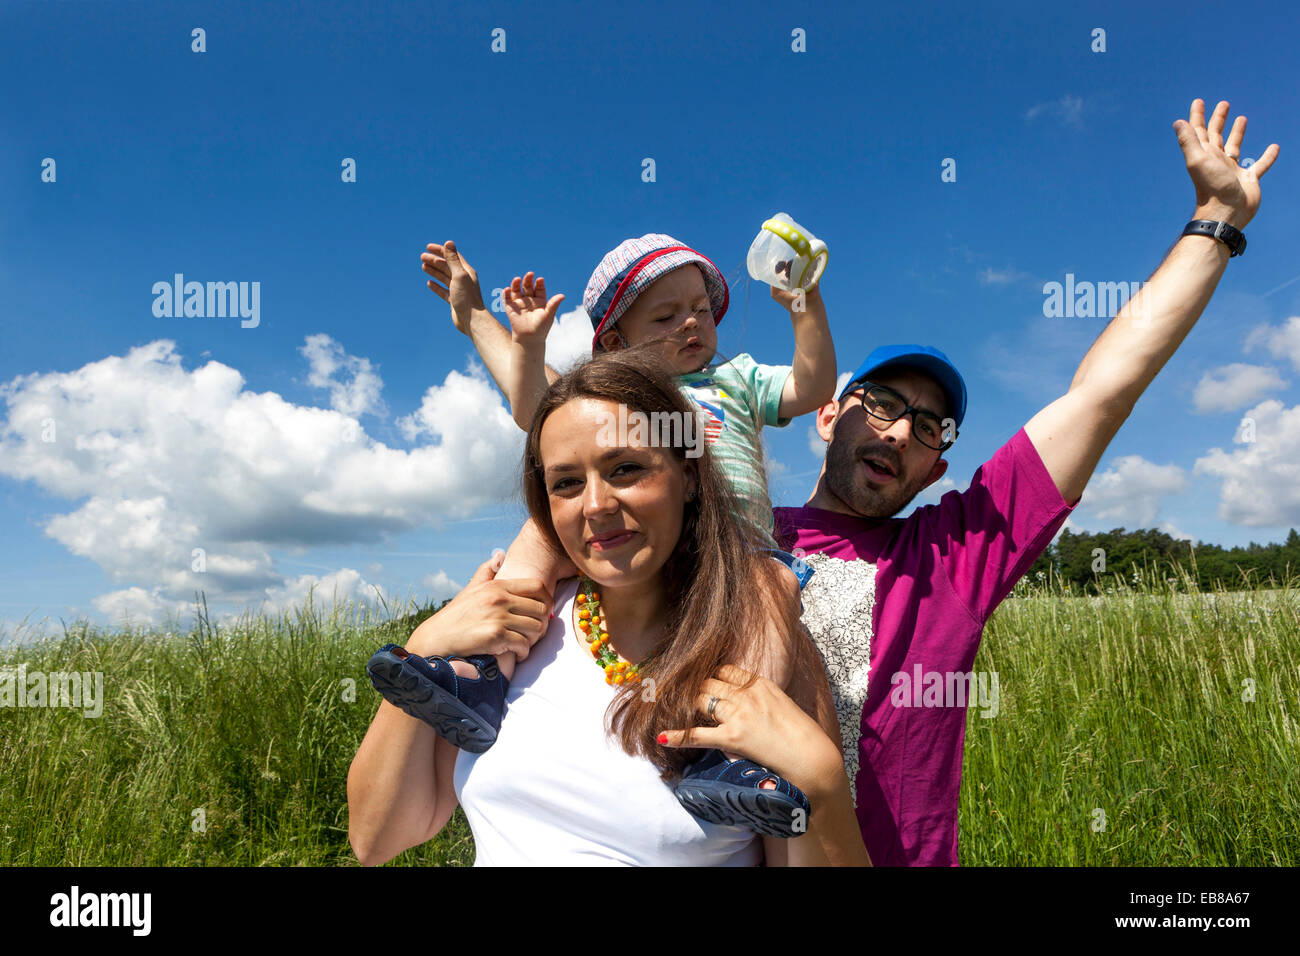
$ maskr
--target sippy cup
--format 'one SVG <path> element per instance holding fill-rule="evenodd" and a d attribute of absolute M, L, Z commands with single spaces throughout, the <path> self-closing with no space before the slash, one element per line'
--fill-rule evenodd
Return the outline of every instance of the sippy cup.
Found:
<path fill-rule="evenodd" d="M 808 289 L 818 281 L 826 265 L 828 254 L 827 245 L 814 237 L 784 213 L 780 213 L 764 222 L 748 253 L 747 264 L 749 273 L 754 279 L 785 290 Z"/>

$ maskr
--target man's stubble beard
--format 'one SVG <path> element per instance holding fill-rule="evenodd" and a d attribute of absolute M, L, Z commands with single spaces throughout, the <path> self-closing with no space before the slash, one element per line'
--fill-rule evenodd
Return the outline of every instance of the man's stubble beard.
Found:
<path fill-rule="evenodd" d="M 889 490 L 872 489 L 867 483 L 860 457 L 865 446 L 851 447 L 845 442 L 832 439 L 827 448 L 826 477 L 827 489 L 846 506 L 865 518 L 890 518 L 906 508 L 922 489 L 924 478 L 917 479 L 903 486 L 897 478 L 890 484 Z"/>

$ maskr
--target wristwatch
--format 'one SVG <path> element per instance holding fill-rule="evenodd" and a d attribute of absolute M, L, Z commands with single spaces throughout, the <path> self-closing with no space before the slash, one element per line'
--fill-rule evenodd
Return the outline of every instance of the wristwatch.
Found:
<path fill-rule="evenodd" d="M 1181 236 L 1196 235 L 1202 235 L 1211 237 L 1224 243 L 1230 249 L 1230 257 L 1238 256 L 1243 254 L 1247 244 L 1246 238 L 1242 231 L 1225 222 L 1198 219 L 1189 222 L 1182 232 Z"/>

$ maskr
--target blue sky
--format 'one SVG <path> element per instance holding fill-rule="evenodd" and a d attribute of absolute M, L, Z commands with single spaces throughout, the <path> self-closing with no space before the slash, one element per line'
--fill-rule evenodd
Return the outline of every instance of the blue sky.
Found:
<path fill-rule="evenodd" d="M 1070 526 L 1086 530 L 1144 526 L 1227 545 L 1280 539 L 1299 522 L 1300 257 L 1296 257 L 1298 110 L 1294 5 L 1265 2 L 1216 25 L 1216 4 L 825 5 L 812 12 L 779 3 L 643 6 L 634 17 L 597 4 L 477 5 L 294 3 L 7 3 L 0 10 L 0 223 L 0 388 L 0 621 L 160 619 L 183 610 L 199 586 L 222 608 L 288 606 L 312 585 L 329 592 L 447 597 L 519 523 L 518 432 L 418 267 L 424 243 L 455 238 L 489 290 L 533 268 L 576 309 L 590 271 L 624 237 L 664 231 L 706 253 L 735 281 L 719 347 L 770 364 L 789 364 L 794 343 L 786 314 L 743 271 L 746 248 L 764 218 L 785 210 L 830 244 L 823 289 L 842 372 L 879 344 L 914 341 L 941 347 L 966 375 L 971 405 L 945 481 L 916 500 L 922 505 L 957 487 L 1034 413 L 1062 393 L 1106 318 L 1045 318 L 1043 283 L 1146 281 L 1191 214 L 1195 199 L 1171 125 L 1198 95 L 1250 117 L 1243 156 L 1280 142 L 1244 257 L 1233 259 L 1207 311 L 1112 443 Z M 155 316 L 153 286 L 179 272 L 188 280 L 259 283 L 259 320 Z M 777 504 L 803 504 L 820 468 L 807 417 L 766 432 Z M 555 349 L 583 338 L 580 313 L 557 324 Z M 1256 442 L 1235 442 L 1243 416 L 1257 421 Z M 793 29 L 806 31 L 806 53 L 791 51 Z M 341 181 L 343 159 L 356 160 L 356 182 Z M 205 30 L 206 52 L 191 51 L 193 28 Z M 1106 52 L 1091 51 L 1093 29 L 1105 29 Z M 505 30 L 505 53 L 491 51 L 493 29 Z M 946 158 L 956 160 L 956 182 L 940 179 Z M 644 158 L 655 159 L 655 182 L 641 180 Z M 55 182 L 42 182 L 44 159 L 55 160 Z"/>

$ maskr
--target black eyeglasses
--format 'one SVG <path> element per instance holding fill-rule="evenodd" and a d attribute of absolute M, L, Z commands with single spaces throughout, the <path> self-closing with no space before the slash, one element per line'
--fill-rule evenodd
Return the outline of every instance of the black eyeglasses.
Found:
<path fill-rule="evenodd" d="M 958 433 L 951 419 L 942 420 L 931 412 L 923 411 L 909 404 L 901 395 L 885 386 L 863 381 L 844 395 L 859 394 L 864 408 L 868 414 L 883 421 L 892 422 L 906 415 L 911 416 L 913 434 L 923 446 L 942 452 L 952 446 Z M 951 439 L 945 438 L 945 420 L 951 424 Z"/>

